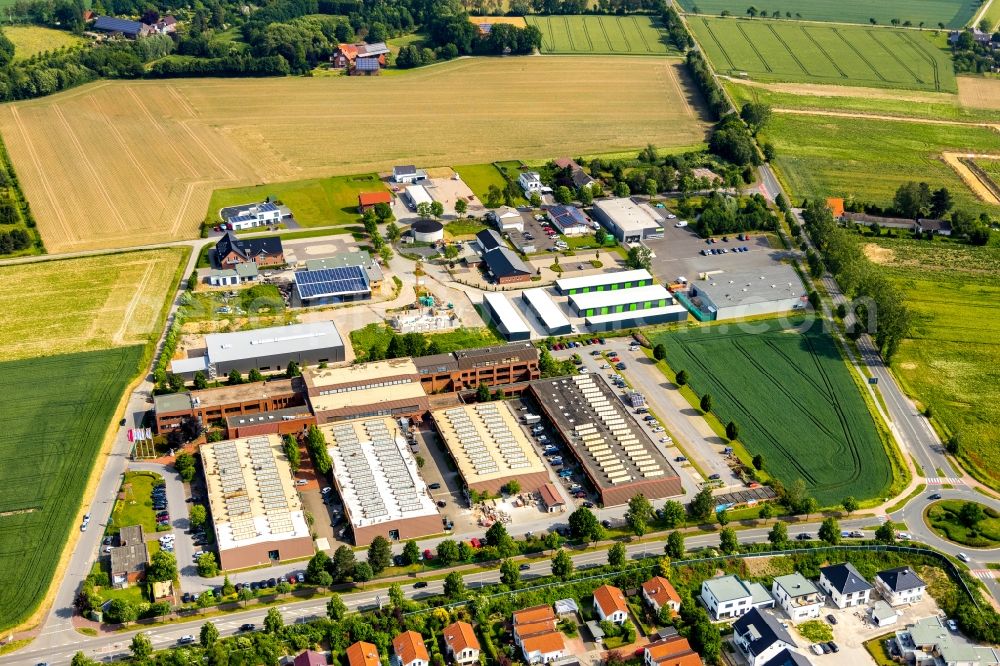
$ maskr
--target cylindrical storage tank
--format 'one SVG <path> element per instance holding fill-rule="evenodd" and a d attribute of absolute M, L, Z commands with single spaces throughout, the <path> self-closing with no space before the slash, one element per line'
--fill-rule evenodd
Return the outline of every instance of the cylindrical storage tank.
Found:
<path fill-rule="evenodd" d="M 434 243 L 443 240 L 443 226 L 440 222 L 432 220 L 419 220 L 411 225 L 415 242 Z"/>

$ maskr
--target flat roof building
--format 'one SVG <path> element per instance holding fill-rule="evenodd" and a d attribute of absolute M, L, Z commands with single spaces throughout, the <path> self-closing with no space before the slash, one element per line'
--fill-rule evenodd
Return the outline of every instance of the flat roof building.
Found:
<path fill-rule="evenodd" d="M 291 469 L 283 451 L 281 437 L 271 434 L 204 444 L 200 450 L 221 569 L 235 569 L 270 564 L 284 560 L 308 557 L 314 553 L 313 542 L 298 495 L 294 488 Z"/>
<path fill-rule="evenodd" d="M 602 332 L 653 325 L 657 324 L 686 321 L 688 317 L 688 311 L 683 305 L 675 304 L 666 306 L 633 311 L 626 311 L 586 317 L 585 324 L 591 332 Z"/>
<path fill-rule="evenodd" d="M 526 382 L 540 377 L 538 350 L 528 342 L 511 343 L 419 357 L 412 360 L 419 374 L 421 383 L 427 393 L 473 389 L 484 383 L 491 387 Z"/>
<path fill-rule="evenodd" d="M 569 305 L 579 316 L 591 316 L 642 310 L 653 308 L 664 307 L 673 303 L 673 295 L 661 285 L 649 285 L 645 286 L 607 291 L 574 294 L 569 297 Z"/>
<path fill-rule="evenodd" d="M 364 268 L 368 278 L 369 285 L 373 291 L 378 289 L 384 278 L 381 266 L 372 257 L 370 253 L 364 250 L 357 250 L 338 253 L 325 258 L 309 259 L 305 261 L 306 269 L 311 271 L 356 266 Z"/>
<path fill-rule="evenodd" d="M 110 576 L 112 585 L 119 588 L 125 588 L 144 579 L 148 556 L 148 552 L 144 539 L 142 525 L 120 527 L 118 538 L 119 544 L 110 550 Z"/>
<path fill-rule="evenodd" d="M 546 214 L 550 221 L 555 225 L 559 232 L 569 236 L 576 235 L 582 235 L 590 233 L 593 229 L 593 224 L 587 216 L 578 208 L 574 206 L 564 205 L 556 205 L 547 209 Z"/>
<path fill-rule="evenodd" d="M 600 495 L 602 503 L 607 506 L 625 504 L 633 495 L 643 493 L 649 500 L 682 494 L 681 481 L 656 445 L 625 411 L 620 400 L 613 394 L 604 381 L 596 381 L 593 375 L 577 375 L 572 377 L 532 382 L 531 391 L 540 408 L 547 416 L 568 448 L 579 461 L 583 470 Z"/>
<path fill-rule="evenodd" d="M 524 492 L 533 492 L 549 481 L 548 471 L 523 432 L 507 402 L 491 402 L 450 408 L 433 412 L 432 417 L 435 427 L 455 462 L 463 479 L 470 490 L 495 494 L 509 481 L 517 480 Z"/>
<path fill-rule="evenodd" d="M 334 483 L 343 502 L 345 518 L 352 528 L 356 545 L 367 545 L 378 535 L 393 541 L 407 540 L 441 532 L 441 521 L 437 509 L 419 472 L 417 463 L 397 422 L 391 418 L 384 417 L 338 422 L 321 426 L 333 466 Z"/>
<path fill-rule="evenodd" d="M 425 203 L 429 204 L 433 203 L 433 199 L 423 185 L 408 185 L 405 189 L 405 194 L 406 198 L 414 209 L 415 210 L 420 204 Z"/>
<path fill-rule="evenodd" d="M 209 379 L 226 376 L 234 369 L 247 374 L 252 368 L 264 373 L 284 370 L 289 362 L 294 361 L 302 366 L 345 361 L 344 341 L 332 320 L 227 333 L 210 334 L 205 336 L 207 352 L 205 356 L 174 361 L 171 365 L 172 372 L 189 379 L 198 371 L 203 371 Z"/>
<path fill-rule="evenodd" d="M 217 387 L 180 393 L 156 395 L 153 399 L 156 431 L 163 434 L 179 426 L 185 417 L 196 418 L 205 428 L 213 423 L 240 416 L 256 416 L 306 406 L 305 387 L 301 379 L 295 378 Z M 292 431 L 284 429 L 274 431 L 282 434 Z"/>
<path fill-rule="evenodd" d="M 594 203 L 593 210 L 594 217 L 621 243 L 634 243 L 645 239 L 662 237 L 664 232 L 662 217 L 646 203 L 637 203 L 630 198 L 613 198 L 599 200 Z"/>
<path fill-rule="evenodd" d="M 556 292 L 562 295 L 570 295 L 580 293 L 586 293 L 594 291 L 606 291 L 653 285 L 653 276 L 646 269 L 637 269 L 614 272 L 604 272 L 592 275 L 557 279 L 556 284 Z"/>
<path fill-rule="evenodd" d="M 791 266 L 784 264 L 775 264 L 770 266 L 751 270 L 724 272 L 690 282 L 690 302 L 701 314 L 702 319 L 711 321 L 737 318 L 802 309 L 807 306 L 807 294 L 799 277 Z"/>
<path fill-rule="evenodd" d="M 296 300 L 303 306 L 344 303 L 370 299 L 372 294 L 368 274 L 364 267 L 357 264 L 331 267 L 312 267 L 293 273 Z"/>
<path fill-rule="evenodd" d="M 302 373 L 310 404 L 319 424 L 362 417 L 389 416 L 403 416 L 418 417 L 429 409 L 429 403 L 414 362 L 409 357 L 336 368 L 316 369 L 310 368 Z"/>
<path fill-rule="evenodd" d="M 523 319 L 504 294 L 497 292 L 484 292 L 483 297 L 483 307 L 486 315 L 492 323 L 496 325 L 500 333 L 510 342 L 528 340 L 531 333 L 530 329 Z"/>
<path fill-rule="evenodd" d="M 536 288 L 523 291 L 521 295 L 522 300 L 533 314 L 538 318 L 546 332 L 550 335 L 566 335 L 572 333 L 572 327 L 568 319 L 543 288 Z"/>

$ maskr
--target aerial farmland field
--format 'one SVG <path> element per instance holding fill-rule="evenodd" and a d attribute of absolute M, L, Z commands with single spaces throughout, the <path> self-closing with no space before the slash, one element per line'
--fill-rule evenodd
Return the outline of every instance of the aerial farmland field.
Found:
<path fill-rule="evenodd" d="M 800 478 L 822 507 L 838 504 L 848 494 L 862 499 L 882 497 L 893 481 L 893 469 L 875 424 L 831 336 L 823 332 L 817 322 L 805 332 L 781 329 L 779 320 L 752 323 L 753 333 L 731 324 L 696 327 L 660 334 L 653 342 L 666 344 L 666 360 L 673 371 L 687 370 L 690 387 L 699 395 L 711 393 L 714 412 L 722 422 L 736 421 L 742 442 L 751 454 L 763 454 L 766 471 L 787 486 Z"/>
<path fill-rule="evenodd" d="M 657 18 L 636 15 L 619 17 L 602 15 L 548 16 L 531 16 L 527 17 L 528 24 L 537 26 L 542 32 L 542 52 L 550 54 L 607 54 L 630 55 L 659 55 L 678 54 L 677 50 L 666 41 L 666 34 L 661 28 Z"/>
<path fill-rule="evenodd" d="M 123 391 L 138 371 L 144 348 L 140 345 L 68 355 L 53 354 L 26 360 L 0 362 L 0 545 L 0 629 L 13 626 L 30 616 L 41 601 L 53 576 L 68 533 L 74 528 L 83 492 L 104 436 Z"/>
<path fill-rule="evenodd" d="M 766 10 L 769 15 L 778 10 L 781 17 L 789 18 L 785 13 L 791 13 L 791 17 L 808 21 L 821 21 L 868 24 L 873 17 L 879 24 L 887 25 L 896 18 L 902 23 L 908 21 L 915 27 L 922 23 L 928 28 L 937 28 L 939 23 L 950 29 L 961 28 L 972 18 L 980 3 L 975 0 L 885 0 L 875 3 L 858 0 L 797 0 L 786 4 L 758 5 L 759 9 Z M 678 0 L 685 11 L 719 15 L 724 10 L 735 16 L 745 16 L 749 4 L 735 0 Z"/>
<path fill-rule="evenodd" d="M 0 267 L 0 283 L 4 284 L 5 304 L 4 315 L 0 320 L 0 361 L 147 343 L 157 334 L 168 290 L 177 279 L 182 259 L 188 251 L 177 248 L 38 262 Z"/>
<path fill-rule="evenodd" d="M 893 371 L 902 381 L 907 391 L 923 405 L 931 405 L 934 416 L 951 433 L 959 433 L 961 446 L 959 456 L 979 480 L 1000 491 L 1000 399 L 1000 384 L 995 375 L 1000 363 L 1000 322 L 994 313 L 1000 300 L 1000 247 L 977 247 L 948 242 L 929 242 L 882 239 L 874 240 L 879 250 L 868 254 L 903 291 L 914 318 L 913 331 L 892 360 Z"/>
<path fill-rule="evenodd" d="M 930 32 L 875 27 L 811 24 L 797 21 L 751 20 L 697 16 L 690 18 L 689 25 L 718 73 L 762 81 L 783 81 L 953 92 L 958 88 L 949 55 L 933 43 Z"/>
<path fill-rule="evenodd" d="M 214 189 L 386 170 L 401 162 L 431 166 L 474 163 L 509 158 L 535 159 L 628 150 L 650 143 L 665 148 L 703 145 L 708 125 L 690 105 L 677 73 L 680 63 L 656 58 L 582 56 L 458 60 L 390 77 L 333 77 L 268 79 L 200 79 L 148 82 L 100 82 L 46 98 L 5 105 L 0 111 L 0 129 L 48 251 L 57 252 L 136 245 L 196 236 Z M 345 119 L 366 119 L 345 127 Z M 567 121 L 566 108 L 573 108 L 572 122 Z"/>

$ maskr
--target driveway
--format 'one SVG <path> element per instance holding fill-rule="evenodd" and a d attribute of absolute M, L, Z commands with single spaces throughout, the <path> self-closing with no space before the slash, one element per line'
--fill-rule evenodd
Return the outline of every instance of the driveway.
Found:
<path fill-rule="evenodd" d="M 170 522 L 175 538 L 174 549 L 180 580 L 180 588 L 177 592 L 201 590 L 202 585 L 193 556 L 199 548 L 194 545 L 192 538 L 187 532 L 190 528 L 188 494 L 185 484 L 173 467 L 154 463 L 132 463 L 129 468 L 133 471 L 150 471 L 162 475 L 166 485 L 167 509 L 171 518 Z M 159 532 L 158 537 L 167 532 Z"/>

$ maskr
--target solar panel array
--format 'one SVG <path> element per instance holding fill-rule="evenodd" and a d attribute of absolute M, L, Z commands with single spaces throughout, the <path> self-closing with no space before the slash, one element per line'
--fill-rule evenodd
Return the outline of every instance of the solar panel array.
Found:
<path fill-rule="evenodd" d="M 353 495 L 362 517 L 373 522 L 389 518 L 391 514 L 404 514 L 420 510 L 425 507 L 411 471 L 397 441 L 394 433 L 390 432 L 384 420 L 372 419 L 359 424 L 364 431 L 364 438 L 360 437 L 355 423 L 343 423 L 332 427 L 332 450 L 337 468 L 347 473 L 340 477 L 342 493 Z M 370 441 L 373 461 L 364 449 L 362 440 Z M 379 478 L 384 479 L 386 483 L 379 484 Z"/>
<path fill-rule="evenodd" d="M 335 295 L 345 293 L 355 293 L 369 291 L 370 287 L 366 271 L 360 266 L 346 266 L 294 272 L 294 277 L 297 289 L 302 298 L 312 298 Z"/>
<path fill-rule="evenodd" d="M 444 417 L 452 426 L 459 444 L 468 458 L 476 474 L 482 476 L 499 473 L 501 468 L 491 449 L 495 450 L 502 457 L 505 469 L 513 470 L 532 468 L 532 463 L 527 456 L 523 447 L 500 412 L 501 407 L 495 404 L 483 403 L 468 409 L 459 407 L 445 410 Z M 481 433 L 485 433 L 490 441 L 485 441 Z"/>

